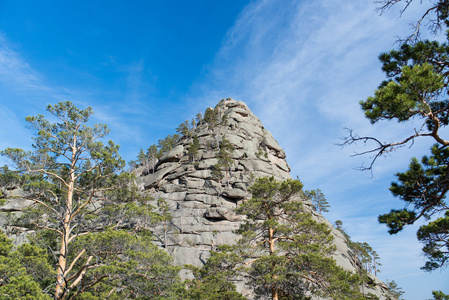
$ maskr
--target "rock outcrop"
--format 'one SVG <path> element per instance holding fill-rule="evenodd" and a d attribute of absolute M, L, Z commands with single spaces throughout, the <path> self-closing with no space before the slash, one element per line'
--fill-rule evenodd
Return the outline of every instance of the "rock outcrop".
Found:
<path fill-rule="evenodd" d="M 189 264 L 201 267 L 209 255 L 209 251 L 218 245 L 231 244 L 239 237 L 233 232 L 240 227 L 241 218 L 235 214 L 235 209 L 245 198 L 249 197 L 248 189 L 257 177 L 273 176 L 278 180 L 284 180 L 291 177 L 285 153 L 268 130 L 264 128 L 261 122 L 251 111 L 245 103 L 228 98 L 220 101 L 214 110 L 226 121 L 212 129 L 206 124 L 200 124 L 180 140 L 177 146 L 159 160 L 153 174 L 148 174 L 148 168 L 141 167 L 136 170 L 138 187 L 143 191 L 148 190 L 155 199 L 164 198 L 170 206 L 173 218 L 173 227 L 169 233 L 170 240 L 166 242 L 168 251 L 179 265 Z M 354 262 L 353 255 L 344 236 L 337 230 L 333 228 L 332 224 L 314 210 L 312 204 L 302 198 L 306 210 L 319 222 L 325 223 L 331 228 L 337 250 L 334 257 L 339 265 L 347 270 L 355 272 L 358 267 Z M 229 172 L 229 180 L 217 180 L 213 174 L 214 165 L 218 162 L 218 145 L 223 136 L 235 147 L 231 157 L 233 162 Z M 372 275 L 374 288 L 364 287 L 366 291 L 376 295 L 381 299 L 388 299 L 387 286 Z M 192 158 L 188 151 L 194 136 L 198 138 L 200 147 L 197 156 Z"/>
<path fill-rule="evenodd" d="M 137 185 L 142 190 L 149 190 L 155 199 L 164 198 L 171 208 L 173 219 L 172 230 L 167 248 L 174 257 L 176 264 L 189 264 L 200 266 L 207 257 L 210 250 L 219 245 L 232 243 L 239 237 L 232 232 L 240 227 L 240 219 L 234 212 L 237 205 L 248 196 L 248 188 L 257 177 L 272 176 L 279 180 L 290 178 L 290 168 L 285 160 L 286 154 L 274 139 L 269 131 L 265 129 L 260 121 L 243 102 L 230 99 L 222 99 L 214 110 L 219 120 L 226 120 L 214 128 L 209 128 L 208 123 L 200 124 L 180 140 L 177 146 L 160 158 L 153 174 L 147 174 L 150 170 L 144 167 L 138 169 Z M 235 147 L 231 155 L 233 162 L 228 174 L 229 178 L 220 182 L 213 176 L 214 165 L 218 162 L 217 151 L 223 136 Z M 192 158 L 188 150 L 193 141 L 193 136 L 197 137 L 200 145 L 196 157 Z"/>
<path fill-rule="evenodd" d="M 239 227 L 242 220 L 235 212 L 235 208 L 243 201 L 249 197 L 248 189 L 257 177 L 274 176 L 278 181 L 290 178 L 290 168 L 286 160 L 286 154 L 263 124 L 251 111 L 245 103 L 228 98 L 220 101 L 214 111 L 219 121 L 213 126 L 203 121 L 194 128 L 189 130 L 178 142 L 176 146 L 158 160 L 154 168 L 147 166 L 141 166 L 134 170 L 137 176 L 136 183 L 140 190 L 152 195 L 155 206 L 158 199 L 164 199 L 169 206 L 172 217 L 170 224 L 160 225 L 155 229 L 159 244 L 173 256 L 175 264 L 180 265 L 188 264 L 201 267 L 209 256 L 209 252 L 217 246 L 235 242 L 238 237 L 234 232 Z M 315 211 L 311 203 L 304 199 L 299 199 L 304 202 L 304 207 L 318 222 L 325 223 L 331 228 L 337 250 L 333 256 L 339 265 L 347 270 L 354 272 L 361 267 L 353 262 L 354 253 L 349 249 L 347 240 L 339 231 L 333 228 L 332 224 Z M 224 178 L 217 177 L 218 150 L 223 137 L 233 146 L 234 150 L 230 154 L 232 161 L 229 168 L 219 170 Z M 11 191 L 9 196 L 13 196 L 0 208 L 0 212 L 15 211 L 20 212 L 23 207 L 30 205 L 16 193 Z M 372 287 L 364 287 L 365 291 L 375 294 L 381 299 L 388 299 L 387 286 L 372 275 Z M 196 137 L 200 146 L 194 154 L 190 150 Z M 243 282 L 238 288 L 245 292 Z M 4 218 L 0 217 L 0 227 Z M 185 273 L 185 278 L 190 275 Z"/>

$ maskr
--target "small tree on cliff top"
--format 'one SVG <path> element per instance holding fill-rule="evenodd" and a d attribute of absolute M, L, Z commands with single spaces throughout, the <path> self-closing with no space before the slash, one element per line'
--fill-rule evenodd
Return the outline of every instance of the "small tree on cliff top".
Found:
<path fill-rule="evenodd" d="M 312 203 L 318 212 L 318 213 L 322 214 L 324 212 L 329 212 L 329 208 L 330 206 L 321 190 L 318 188 L 319 189 L 309 190 L 304 192 L 304 193 L 309 199 Z"/>

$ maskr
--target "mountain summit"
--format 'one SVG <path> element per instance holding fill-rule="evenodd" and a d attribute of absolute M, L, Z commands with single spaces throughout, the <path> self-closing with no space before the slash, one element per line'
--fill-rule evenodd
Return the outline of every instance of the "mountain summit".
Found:
<path fill-rule="evenodd" d="M 186 121 L 178 129 L 182 136 L 173 148 L 159 159 L 136 169 L 137 183 L 140 190 L 149 192 L 155 200 L 164 199 L 172 216 L 171 222 L 158 227 L 160 245 L 171 254 L 178 265 L 189 264 L 201 267 L 209 256 L 209 252 L 219 245 L 234 243 L 239 237 L 234 231 L 238 229 L 243 218 L 235 213 L 236 207 L 251 196 L 248 189 L 258 177 L 273 177 L 280 181 L 291 178 L 289 165 L 286 160 L 286 154 L 270 133 L 244 102 L 228 98 L 220 101 L 215 108 L 208 108 L 203 118 L 192 125 Z M 348 241 L 341 232 L 336 229 L 320 214 L 316 212 L 311 202 L 304 197 L 296 200 L 303 202 L 305 211 L 311 214 L 316 221 L 327 224 L 332 231 L 336 248 L 334 256 L 338 265 L 354 273 L 363 266 L 355 258 L 354 252 L 348 247 Z M 372 284 L 362 288 L 382 299 L 389 299 L 386 285 L 370 273 Z M 245 287 L 241 282 L 240 288 L 245 294 Z"/>

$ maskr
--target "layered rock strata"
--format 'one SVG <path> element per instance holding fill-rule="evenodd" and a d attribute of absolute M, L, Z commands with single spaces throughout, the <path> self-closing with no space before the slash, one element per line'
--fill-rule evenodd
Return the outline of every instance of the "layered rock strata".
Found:
<path fill-rule="evenodd" d="M 278 181 L 290 178 L 290 168 L 287 162 L 285 153 L 270 133 L 244 102 L 238 101 L 228 98 L 220 101 L 215 109 L 219 116 L 227 121 L 212 129 L 206 124 L 200 124 L 180 140 L 177 146 L 163 156 L 157 163 L 154 173 L 149 174 L 149 168 L 141 167 L 136 170 L 138 176 L 137 185 L 143 191 L 148 190 L 155 199 L 164 198 L 170 206 L 173 218 L 166 249 L 174 258 L 176 265 L 190 264 L 201 267 L 209 255 L 209 251 L 222 244 L 232 244 L 238 237 L 234 232 L 240 225 L 241 217 L 235 214 L 235 208 L 249 196 L 248 189 L 257 177 L 274 176 Z M 314 210 L 312 204 L 304 199 L 297 199 L 304 202 L 304 208 L 319 222 L 325 223 L 331 228 L 337 250 L 333 256 L 339 265 L 345 269 L 354 272 L 361 266 L 355 264 L 353 252 L 349 249 L 347 241 L 339 231 L 333 228 L 332 224 Z M 229 181 L 214 179 L 213 170 L 218 161 L 218 146 L 223 136 L 236 148 L 231 156 L 233 162 L 229 172 Z M 375 277 L 371 276 L 375 288 L 364 287 L 366 292 L 370 292 L 382 299 L 387 299 L 387 286 Z M 189 148 L 193 142 L 194 135 L 198 138 L 200 147 L 196 158 L 189 156 Z"/>
<path fill-rule="evenodd" d="M 210 250 L 219 245 L 232 243 L 239 237 L 232 232 L 239 228 L 241 218 L 235 214 L 235 209 L 239 203 L 249 196 L 248 189 L 257 177 L 273 176 L 280 181 L 290 177 L 290 168 L 285 159 L 286 155 L 268 130 L 266 130 L 260 121 L 243 102 L 229 99 L 220 101 L 215 110 L 219 120 L 225 120 L 212 129 L 207 123 L 200 124 L 180 140 L 177 146 L 160 158 L 156 165 L 154 173 L 147 167 L 137 168 L 137 184 L 140 189 L 149 191 L 155 200 L 164 198 L 171 208 L 173 219 L 167 250 L 173 255 L 176 264 L 189 264 L 200 266 L 207 257 Z M 213 173 L 214 167 L 219 161 L 217 155 L 220 142 L 224 136 L 233 146 L 235 150 L 231 152 L 232 164 L 228 173 L 228 180 L 215 178 Z M 194 136 L 199 140 L 199 149 L 197 155 L 193 158 L 188 151 Z"/>
<path fill-rule="evenodd" d="M 201 267 L 209 256 L 209 252 L 219 245 L 232 244 L 239 237 L 233 232 L 239 228 L 242 218 L 235 213 L 235 208 L 243 201 L 249 197 L 248 189 L 257 177 L 274 176 L 278 181 L 290 178 L 290 168 L 285 159 L 285 153 L 268 130 L 264 128 L 261 122 L 251 111 L 245 103 L 228 98 L 221 100 L 215 108 L 215 112 L 221 121 L 213 127 L 203 121 L 181 138 L 173 149 L 161 157 L 154 167 L 142 166 L 134 170 L 137 176 L 136 182 L 140 191 L 151 194 L 155 206 L 158 199 L 163 199 L 167 202 L 172 218 L 170 223 L 158 225 L 155 231 L 160 246 L 165 248 L 174 258 L 175 265 L 189 264 Z M 326 223 L 332 231 L 336 248 L 334 257 L 340 266 L 354 273 L 361 267 L 354 262 L 354 253 L 349 249 L 347 240 L 339 231 L 333 228 L 332 224 L 314 210 L 312 204 L 304 199 L 296 199 L 304 203 L 304 208 L 319 222 Z M 23 208 L 31 204 L 21 197 L 21 188 L 9 190 L 2 189 L 8 200 L 0 208 L 0 228 L 4 225 L 6 211 L 19 213 Z M 235 147 L 231 154 L 232 162 L 226 177 L 222 169 L 222 176 L 227 178 L 218 179 L 213 171 L 219 161 L 217 152 L 223 136 Z M 389 299 L 386 285 L 372 275 L 372 287 L 363 287 L 366 293 L 370 292 L 382 299 Z M 198 152 L 194 155 L 188 153 L 195 136 L 199 140 Z M 238 285 L 241 292 L 250 296 L 241 281 Z M 23 235 L 16 239 L 17 244 L 23 242 Z"/>

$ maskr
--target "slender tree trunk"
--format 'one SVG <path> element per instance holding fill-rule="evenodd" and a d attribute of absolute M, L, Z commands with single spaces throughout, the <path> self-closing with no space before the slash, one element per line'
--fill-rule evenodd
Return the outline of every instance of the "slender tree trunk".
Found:
<path fill-rule="evenodd" d="M 167 231 L 166 222 L 164 219 L 164 248 L 167 249 Z"/>
<path fill-rule="evenodd" d="M 274 239 L 274 235 L 275 229 L 273 228 L 269 228 L 269 251 L 270 255 L 274 255 L 275 248 L 274 247 L 275 242 Z M 273 300 L 278 300 L 278 288 L 274 286 L 272 286 L 271 291 Z M 273 273 L 273 278 L 276 279 L 277 279 L 278 276 L 274 274 Z M 275 269 L 275 265 L 273 263 L 273 270 Z"/>
<path fill-rule="evenodd" d="M 64 213 L 64 218 L 62 221 L 62 226 L 61 230 L 62 232 L 61 243 L 57 267 L 57 277 L 55 291 L 55 299 L 61 300 L 66 298 L 66 285 L 65 276 L 68 274 L 65 274 L 67 266 L 68 251 L 68 247 L 71 230 L 70 226 L 72 214 L 72 205 L 74 189 L 75 181 L 75 177 L 76 149 L 76 138 L 75 136 L 72 148 L 72 155 L 70 173 L 70 179 L 68 185 L 68 189 L 66 205 Z"/>
<path fill-rule="evenodd" d="M 65 273 L 67 265 L 68 247 L 70 232 L 70 221 L 72 204 L 73 194 L 73 186 L 74 184 L 72 180 L 69 184 L 69 189 L 67 197 L 67 202 L 65 211 L 65 215 L 63 220 L 62 229 L 61 245 L 60 249 L 58 262 L 57 267 L 57 279 L 55 293 L 55 299 L 65 299 L 65 290 L 66 286 L 65 277 L 64 273 Z"/>

